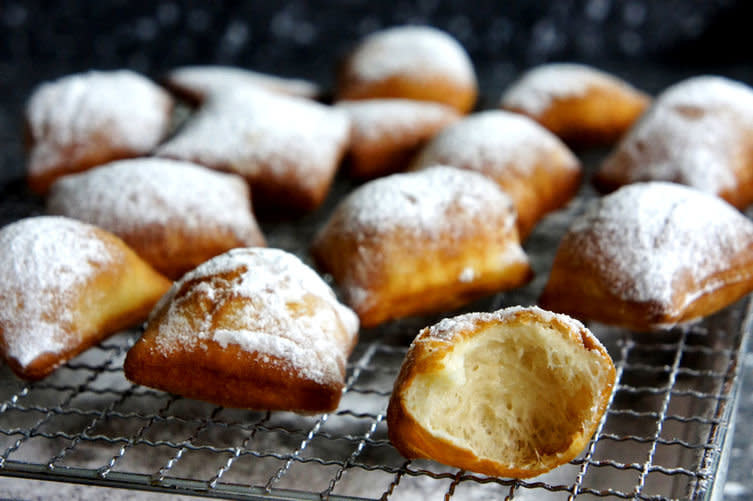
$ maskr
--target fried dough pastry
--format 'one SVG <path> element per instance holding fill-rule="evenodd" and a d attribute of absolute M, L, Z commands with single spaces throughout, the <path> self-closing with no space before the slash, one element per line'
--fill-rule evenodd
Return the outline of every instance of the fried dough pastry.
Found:
<path fill-rule="evenodd" d="M 94 71 L 68 76 L 40 85 L 33 93 L 27 104 L 25 115 L 28 153 L 28 181 L 31 188 L 38 193 L 45 194 L 54 180 L 63 175 L 81 171 L 112 160 L 149 154 L 165 136 L 169 129 L 173 102 L 169 94 L 146 78 L 128 70 L 106 72 Z"/>
<path fill-rule="evenodd" d="M 115 332 L 143 321 L 153 306 L 170 287 L 170 282 L 144 262 L 117 237 L 96 227 L 67 218 L 46 216 L 23 219 L 0 229 L 0 351 L 10 368 L 21 378 L 35 380 L 45 377 L 60 365 Z"/>
<path fill-rule="evenodd" d="M 464 114 L 473 108 L 477 95 L 477 82 L 472 62 L 463 47 L 447 33 L 428 26 L 399 26 L 375 32 L 364 38 L 354 49 L 339 68 L 337 83 L 337 99 L 344 100 L 382 98 L 401 98 L 439 102 L 454 108 Z"/>
<path fill-rule="evenodd" d="M 296 411 L 309 413 L 331 411 L 337 407 L 344 385 L 345 363 L 357 339 L 358 321 L 354 313 L 337 301 L 333 292 L 317 274 L 293 255 L 277 249 L 247 248 L 232 250 L 201 265 L 184 276 L 157 305 L 150 316 L 144 335 L 127 354 L 124 367 L 126 377 L 136 383 L 229 407 Z"/>
<path fill-rule="evenodd" d="M 241 68 L 215 65 L 200 65 L 175 68 L 168 73 L 163 80 L 166 86 L 176 94 L 192 103 L 202 103 L 209 95 L 221 93 L 236 87 L 245 87 L 260 88 L 272 92 L 312 99 L 317 97 L 320 93 L 319 87 L 314 83 L 306 80 L 278 77 Z"/>
<path fill-rule="evenodd" d="M 345 111 L 351 119 L 351 133 L 349 151 L 350 168 L 349 174 L 357 178 L 373 178 L 404 170 L 418 149 L 444 127 L 461 117 L 454 109 L 439 103 L 401 99 L 369 99 L 371 100 L 345 101 L 337 103 L 336 107 Z"/>
<path fill-rule="evenodd" d="M 564 63 L 554 63 L 538 66 L 528 71 L 505 92 L 500 100 L 502 108 L 527 115 L 571 145 L 586 146 L 614 143 L 625 133 L 650 103 L 650 98 L 621 79 L 585 65 Z"/>
<path fill-rule="evenodd" d="M 577 317 L 625 327 L 638 331 L 651 331 L 697 321 L 727 306 L 753 290 L 753 222 L 719 198 L 677 184 L 653 182 L 629 185 L 593 203 L 584 214 L 575 220 L 564 237 L 555 256 L 551 274 L 539 302 L 542 307 Z"/>
<path fill-rule="evenodd" d="M 438 164 L 448 165 L 481 173 L 496 182 L 513 200 L 518 214 L 518 228 L 521 239 L 525 239 L 538 221 L 548 213 L 565 205 L 577 194 L 582 175 L 579 161 L 557 137 L 527 117 L 504 111 L 487 111 L 472 115 L 444 129 L 427 144 L 417 155 L 412 164 L 414 170 Z"/>
<path fill-rule="evenodd" d="M 605 412 L 616 378 L 615 368 L 608 353 L 591 332 L 576 320 L 536 308 L 511 307 L 492 313 L 473 313 L 443 320 L 431 327 L 422 330 L 410 346 L 393 389 L 387 415 L 389 437 L 393 445 L 407 458 L 427 458 L 455 467 L 494 476 L 525 478 L 539 475 L 573 459 L 584 449 Z"/>
<path fill-rule="evenodd" d="M 248 186 L 240 176 L 213 171 L 191 163 L 157 158 L 145 158 L 117 161 L 82 173 L 63 177 L 53 184 L 47 204 L 48 212 L 78 219 L 108 230 L 121 238 L 154 268 L 172 279 L 176 279 L 206 260 L 236 247 L 265 246 L 265 241 L 252 212 Z"/>
<path fill-rule="evenodd" d="M 348 143 L 349 121 L 344 112 L 306 99 L 276 94 L 252 88 L 236 88 L 210 97 L 177 134 L 157 150 L 157 156 L 193 162 L 215 169 L 239 174 L 247 180 L 253 193 L 255 208 L 264 207 L 299 212 L 313 210 L 324 200 Z"/>
<path fill-rule="evenodd" d="M 593 181 L 601 191 L 610 191 L 626 184 L 645 181 L 668 181 L 687 185 L 705 192 L 715 194 L 738 208 L 743 208 L 753 203 L 753 90 L 744 84 L 720 77 L 703 76 L 692 78 L 671 86 L 660 95 L 650 109 L 603 163 Z"/>
<path fill-rule="evenodd" d="M 315 238 L 312 253 L 319 267 L 332 275 L 344 294 L 345 301 L 357 312 L 363 326 L 374 326 L 391 319 L 457 307 L 481 296 L 522 285 L 531 278 L 532 273 L 528 260 L 519 243 L 513 203 L 494 183 L 480 174 L 442 166 L 417 172 L 392 175 L 369 182 L 357 189 L 338 205 L 328 221 Z"/>

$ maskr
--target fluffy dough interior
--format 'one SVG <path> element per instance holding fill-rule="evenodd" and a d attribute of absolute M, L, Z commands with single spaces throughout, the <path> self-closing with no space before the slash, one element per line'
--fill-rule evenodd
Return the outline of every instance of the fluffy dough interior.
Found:
<path fill-rule="evenodd" d="M 548 456 L 555 456 L 576 445 L 582 447 L 587 438 L 583 433 L 591 428 L 602 387 L 608 371 L 607 364 L 600 362 L 599 355 L 566 339 L 558 332 L 546 326 L 521 326 L 507 327 L 493 326 L 459 343 L 443 358 L 444 366 L 437 370 L 417 375 L 407 390 L 404 399 L 407 410 L 432 433 L 458 446 L 471 450 L 476 456 L 514 465 L 531 465 Z"/>

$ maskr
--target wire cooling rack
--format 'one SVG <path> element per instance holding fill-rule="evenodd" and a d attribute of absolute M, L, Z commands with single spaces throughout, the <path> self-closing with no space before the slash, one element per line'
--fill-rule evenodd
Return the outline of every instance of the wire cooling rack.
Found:
<path fill-rule="evenodd" d="M 741 357 L 750 326 L 750 309 L 747 299 L 692 327 L 658 334 L 639 334 L 595 324 L 590 326 L 603 342 L 616 362 L 618 381 L 606 414 L 584 452 L 573 461 L 535 479 L 521 480 L 489 477 L 423 460 L 406 460 L 389 444 L 385 416 L 392 385 L 408 345 L 419 329 L 441 317 L 411 319 L 364 331 L 347 367 L 347 383 L 339 408 L 331 414 L 305 416 L 282 412 L 261 412 L 223 408 L 134 385 L 122 376 L 123 357 L 140 333 L 134 330 L 116 335 L 70 362 L 43 381 L 29 384 L 16 379 L 6 367 L 0 367 L 0 475 L 239 499 L 457 499 L 710 499 L 725 470 L 721 467 L 735 406 Z M 537 277 L 528 287 L 477 302 L 463 311 L 490 310 L 513 304 L 533 304 L 544 284 L 556 245 L 571 220 L 593 194 L 588 185 L 569 207 L 545 219 L 525 244 Z M 351 186 L 339 181 L 324 210 L 300 221 L 271 223 L 264 227 L 269 243 L 307 257 L 307 244 L 333 205 Z M 3 190 L 2 222 L 41 211 L 39 202 L 27 196 L 16 182 Z"/>

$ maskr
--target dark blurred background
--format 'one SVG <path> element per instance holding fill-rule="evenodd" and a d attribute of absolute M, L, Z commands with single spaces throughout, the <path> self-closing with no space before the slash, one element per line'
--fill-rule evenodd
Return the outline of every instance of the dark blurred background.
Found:
<path fill-rule="evenodd" d="M 717 73 L 752 82 L 749 29 L 753 2 L 740 0 L 617 0 L 445 1 L 433 0 L 377 2 L 371 0 L 218 2 L 196 1 L 123 1 L 53 2 L 3 0 L 0 11 L 0 181 L 23 173 L 20 133 L 20 119 L 24 101 L 38 82 L 86 69 L 130 68 L 156 78 L 168 68 L 187 64 L 212 63 L 235 65 L 277 74 L 310 78 L 329 88 L 336 62 L 356 40 L 375 30 L 398 24 L 429 24 L 450 32 L 467 48 L 476 66 L 482 90 L 482 107 L 493 106 L 504 88 L 525 68 L 546 61 L 581 61 L 616 73 L 652 93 L 681 78 L 697 73 Z"/>

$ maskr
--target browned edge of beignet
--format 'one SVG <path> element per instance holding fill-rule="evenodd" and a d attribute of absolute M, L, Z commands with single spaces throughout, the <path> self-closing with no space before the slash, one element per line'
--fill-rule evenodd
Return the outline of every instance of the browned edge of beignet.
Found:
<path fill-rule="evenodd" d="M 387 420 L 390 441 L 402 455 L 408 458 L 426 458 L 459 468 L 494 476 L 520 478 L 530 478 L 546 472 L 575 458 L 587 444 L 597 427 L 609 403 L 616 379 L 616 371 L 607 351 L 583 325 L 570 319 L 566 322 L 559 318 L 564 316 L 543 311 L 535 307 L 526 308 L 512 307 L 489 314 L 468 314 L 457 318 L 475 318 L 454 329 L 450 334 L 432 334 L 430 330 L 441 327 L 442 323 L 423 329 L 411 346 L 403 362 L 393 388 L 388 407 Z M 598 381 L 600 392 L 592 397 L 596 405 L 578 409 L 580 414 L 571 416 L 571 421 L 560 423 L 567 436 L 556 436 L 559 443 L 546 450 L 539 448 L 534 463 L 529 465 L 506 464 L 501 461 L 479 457 L 471 450 L 454 443 L 450 439 L 432 433 L 412 416 L 404 399 L 407 395 L 407 391 L 418 375 L 442 374 L 445 370 L 454 371 L 455 367 L 447 369 L 445 364 L 452 363 L 452 352 L 456 347 L 490 328 L 511 326 L 523 326 L 543 322 L 545 326 L 561 333 L 567 341 L 594 353 L 608 366 L 602 381 Z M 520 398 L 538 399 L 536 395 L 520 395 Z M 563 405 L 582 405 L 584 402 L 568 402 Z M 510 372 L 511 377 L 523 375 Z M 508 404 L 507 411 L 514 410 Z M 578 429 L 584 424 L 586 429 Z M 510 451 L 511 456 L 517 452 Z"/>

